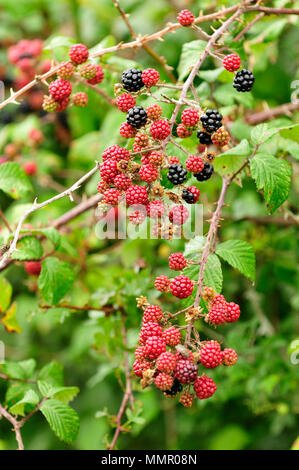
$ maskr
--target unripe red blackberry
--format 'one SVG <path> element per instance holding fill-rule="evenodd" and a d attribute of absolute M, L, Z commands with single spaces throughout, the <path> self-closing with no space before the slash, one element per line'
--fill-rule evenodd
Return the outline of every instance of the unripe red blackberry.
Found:
<path fill-rule="evenodd" d="M 162 140 L 166 139 L 169 135 L 171 131 L 169 123 L 167 119 L 160 119 L 153 122 L 150 127 L 150 133 L 153 139 L 158 140 Z"/>
<path fill-rule="evenodd" d="M 176 363 L 176 359 L 175 355 L 170 352 L 163 352 L 157 359 L 156 365 L 159 370 L 159 371 L 167 373 L 172 373 L 175 367 Z"/>
<path fill-rule="evenodd" d="M 226 56 L 225 56 L 222 63 L 223 63 L 223 67 L 230 72 L 234 72 L 238 70 L 239 69 L 241 65 L 241 61 L 240 57 L 236 54 L 230 54 Z"/>
<path fill-rule="evenodd" d="M 106 204 L 115 205 L 117 205 L 121 196 L 121 194 L 119 190 L 115 188 L 110 188 L 105 191 L 103 199 Z"/>
<path fill-rule="evenodd" d="M 179 124 L 177 127 L 176 131 L 179 138 L 186 138 L 192 135 L 192 130 L 186 128 L 183 124 Z"/>
<path fill-rule="evenodd" d="M 221 295 L 216 295 L 213 301 L 211 309 L 208 315 L 209 321 L 215 325 L 217 325 L 222 324 L 226 322 L 227 312 L 228 311 L 227 304 L 223 296 Z"/>
<path fill-rule="evenodd" d="M 131 95 L 127 93 L 124 93 L 117 97 L 116 102 L 116 106 L 123 112 L 127 112 L 132 108 L 135 106 L 136 102 L 135 98 Z"/>
<path fill-rule="evenodd" d="M 180 11 L 177 17 L 178 22 L 183 26 L 189 26 L 193 23 L 195 18 L 193 14 L 187 9 L 185 9 Z"/>
<path fill-rule="evenodd" d="M 189 384 L 193 382 L 196 378 L 198 373 L 198 368 L 195 364 L 188 360 L 178 360 L 176 364 L 176 366 L 174 370 L 174 375 L 181 383 L 185 384 Z"/>
<path fill-rule="evenodd" d="M 173 326 L 163 331 L 162 336 L 165 341 L 167 345 L 171 346 L 175 346 L 180 343 L 181 339 L 181 337 L 180 330 L 179 330 Z"/>
<path fill-rule="evenodd" d="M 181 205 L 176 205 L 174 206 L 173 206 L 169 213 L 169 219 L 173 224 L 178 225 L 182 225 L 185 223 L 189 216 L 189 212 L 187 208 L 185 206 Z"/>
<path fill-rule="evenodd" d="M 138 377 L 142 377 L 144 371 L 150 368 L 150 362 L 143 360 L 136 359 L 133 365 L 133 370 L 134 374 Z"/>
<path fill-rule="evenodd" d="M 179 165 L 180 163 L 180 159 L 178 157 L 174 156 L 169 156 L 168 159 L 168 164 L 171 165 Z"/>
<path fill-rule="evenodd" d="M 52 98 L 56 101 L 60 101 L 67 97 L 71 94 L 72 88 L 70 82 L 59 78 L 50 83 L 49 88 L 49 92 Z"/>
<path fill-rule="evenodd" d="M 36 174 L 37 170 L 37 165 L 34 161 L 30 161 L 24 164 L 24 170 L 26 174 L 32 176 Z"/>
<path fill-rule="evenodd" d="M 228 144 L 229 140 L 229 133 L 225 130 L 222 128 L 220 128 L 212 134 L 211 138 L 212 142 L 214 145 L 222 147 Z"/>
<path fill-rule="evenodd" d="M 160 75 L 159 77 L 159 73 L 156 69 L 150 68 L 146 69 L 145 69 L 142 74 L 142 81 L 146 87 L 150 88 L 151 87 L 155 85 L 159 81 Z"/>
<path fill-rule="evenodd" d="M 148 159 L 150 164 L 157 166 L 161 166 L 163 163 L 163 152 L 153 151 L 149 153 Z"/>
<path fill-rule="evenodd" d="M 88 50 L 86 46 L 82 44 L 76 44 L 70 47 L 69 54 L 71 61 L 75 64 L 80 64 L 86 62 L 88 58 L 89 54 Z"/>
<path fill-rule="evenodd" d="M 56 109 L 56 112 L 61 112 L 65 110 L 69 104 L 70 100 L 69 97 L 65 97 L 67 98 L 63 98 L 60 102 L 59 100 L 58 105 Z"/>
<path fill-rule="evenodd" d="M 84 63 L 79 69 L 79 73 L 81 77 L 87 80 L 89 80 L 95 77 L 96 75 L 97 69 L 95 64 L 89 63 Z"/>
<path fill-rule="evenodd" d="M 210 378 L 204 375 L 201 376 L 196 378 L 196 379 L 193 386 L 196 396 L 200 399 L 205 399 L 210 397 L 214 394 L 217 389 L 217 387 L 214 381 Z"/>
<path fill-rule="evenodd" d="M 162 336 L 162 329 L 160 325 L 158 323 L 154 322 L 146 322 L 148 323 L 144 323 L 140 331 L 140 338 L 142 341 L 142 342 L 147 340 L 149 337 L 154 336 Z"/>
<path fill-rule="evenodd" d="M 239 319 L 240 315 L 240 308 L 238 304 L 231 302 L 226 304 L 227 310 L 225 317 L 225 321 L 228 323 L 235 322 Z"/>
<path fill-rule="evenodd" d="M 238 358 L 237 354 L 235 350 L 230 348 L 225 348 L 222 353 L 222 361 L 223 365 L 227 366 L 231 366 L 235 364 L 236 363 Z"/>
<path fill-rule="evenodd" d="M 191 128 L 195 126 L 198 122 L 200 117 L 198 111 L 189 107 L 182 112 L 181 119 L 182 124 L 186 127 Z"/>
<path fill-rule="evenodd" d="M 143 154 L 141 158 L 141 164 L 144 165 L 151 163 L 149 161 L 148 154 Z"/>
<path fill-rule="evenodd" d="M 148 182 L 152 182 L 156 180 L 158 177 L 158 172 L 156 167 L 150 164 L 145 164 L 140 167 L 139 173 L 139 177 L 140 177 L 142 181 Z"/>
<path fill-rule="evenodd" d="M 169 265 L 170 269 L 177 271 L 179 271 L 185 268 L 187 264 L 188 260 L 185 258 L 183 254 L 178 252 L 179 253 L 174 253 L 169 256 Z"/>
<path fill-rule="evenodd" d="M 197 173 L 201 172 L 204 168 L 204 162 L 200 156 L 198 155 L 191 155 L 187 158 L 186 162 L 186 166 L 187 170 L 192 172 L 193 173 Z"/>
<path fill-rule="evenodd" d="M 168 277 L 164 275 L 161 275 L 156 278 L 154 285 L 157 290 L 163 292 L 168 292 L 169 290 L 170 282 L 171 282 L 169 278 Z"/>
<path fill-rule="evenodd" d="M 119 172 L 117 165 L 117 161 L 113 159 L 111 159 L 103 162 L 100 166 L 100 173 L 103 180 L 107 183 L 112 183 Z"/>
<path fill-rule="evenodd" d="M 117 189 L 125 191 L 132 185 L 131 179 L 126 175 L 124 174 L 119 174 L 115 177 L 114 182 L 114 184 Z"/>
<path fill-rule="evenodd" d="M 4 154 L 8 156 L 8 157 L 12 157 L 12 158 L 18 155 L 19 151 L 19 146 L 14 143 L 10 143 L 6 145 L 5 144 L 4 150 Z"/>
<path fill-rule="evenodd" d="M 145 347 L 143 346 L 138 346 L 135 351 L 134 356 L 135 354 L 135 359 L 141 360 L 145 358 L 146 356 L 145 351 Z"/>
<path fill-rule="evenodd" d="M 174 380 L 172 376 L 162 372 L 161 374 L 160 372 L 154 380 L 154 382 L 157 388 L 163 391 L 165 391 L 171 388 L 173 384 L 173 380 Z"/>
<path fill-rule="evenodd" d="M 192 362 L 194 361 L 194 357 L 192 351 L 188 350 L 188 354 L 187 356 L 183 356 L 181 352 L 178 351 L 177 350 L 175 355 L 176 357 L 177 362 L 179 360 L 188 360 Z"/>
<path fill-rule="evenodd" d="M 148 147 L 149 143 L 149 138 L 148 134 L 144 133 L 138 133 L 135 138 L 134 140 L 134 144 L 136 144 L 140 146 L 141 148 L 145 148 Z"/>
<path fill-rule="evenodd" d="M 25 269 L 28 275 L 30 275 L 39 276 L 42 266 L 40 262 L 38 261 L 28 261 L 26 262 L 25 263 Z"/>
<path fill-rule="evenodd" d="M 43 141 L 44 140 L 44 136 L 40 129 L 36 128 L 31 128 L 28 134 L 28 138 L 32 144 L 33 143 L 36 146 L 40 145 Z"/>
<path fill-rule="evenodd" d="M 101 180 L 102 181 L 99 181 L 97 186 L 97 190 L 100 194 L 104 194 L 104 193 L 108 188 L 108 186 L 106 182 Z"/>
<path fill-rule="evenodd" d="M 197 187 L 193 186 L 189 186 L 183 190 L 182 197 L 183 200 L 189 204 L 193 204 L 199 201 L 200 191 Z"/>
<path fill-rule="evenodd" d="M 145 211 L 135 210 L 133 213 L 129 214 L 129 219 L 131 223 L 135 225 L 139 225 L 145 220 L 146 216 L 147 215 L 143 212 Z"/>
<path fill-rule="evenodd" d="M 165 208 L 165 207 L 162 201 L 158 200 L 152 200 L 154 201 L 150 201 L 147 207 L 147 215 L 152 218 L 155 219 L 159 218 L 164 214 Z"/>
<path fill-rule="evenodd" d="M 146 110 L 148 117 L 149 120 L 154 121 L 160 119 L 160 118 L 162 114 L 162 109 L 160 105 L 156 104 L 152 104 L 146 108 Z"/>
<path fill-rule="evenodd" d="M 166 351 L 166 344 L 162 337 L 160 336 L 150 336 L 147 340 L 145 346 L 146 356 L 150 359 L 154 359 L 158 357 L 158 356 Z"/>
<path fill-rule="evenodd" d="M 121 136 L 128 139 L 129 138 L 131 138 L 135 136 L 137 132 L 137 129 L 136 129 L 131 126 L 126 122 L 124 122 L 120 127 L 120 131 L 119 131 Z"/>
<path fill-rule="evenodd" d="M 127 190 L 125 194 L 126 194 L 126 202 L 128 206 L 135 205 L 133 204 L 147 205 L 148 201 L 148 194 L 146 189 L 144 186 L 132 185 Z"/>
<path fill-rule="evenodd" d="M 145 323 L 148 322 L 158 322 L 162 319 L 163 315 L 162 309 L 157 305 L 149 305 L 145 310 L 143 316 L 143 320 Z"/>
<path fill-rule="evenodd" d="M 88 79 L 87 82 L 88 83 L 92 85 L 96 85 L 102 82 L 104 78 L 104 72 L 101 66 L 97 65 L 96 66 L 96 74 L 92 79 Z"/>
<path fill-rule="evenodd" d="M 200 361 L 202 365 L 208 368 L 214 368 L 221 364 L 222 362 L 222 354 L 220 344 L 216 341 L 212 340 L 207 342 L 203 345 L 203 346 L 200 351 Z"/>
<path fill-rule="evenodd" d="M 185 407 L 192 407 L 193 402 L 194 398 L 194 394 L 186 392 L 183 392 L 180 396 L 179 402 Z"/>
<path fill-rule="evenodd" d="M 76 92 L 72 97 L 72 103 L 76 106 L 81 107 L 85 107 L 88 103 L 88 95 L 84 92 Z"/>
<path fill-rule="evenodd" d="M 170 290 L 173 295 L 181 299 L 189 297 L 192 294 L 193 290 L 193 283 L 190 278 L 184 275 L 179 275 L 172 280 L 170 284 Z"/>
<path fill-rule="evenodd" d="M 122 148 L 117 144 L 115 145 L 110 146 L 106 149 L 105 149 L 102 155 L 102 161 L 105 162 L 108 160 L 114 160 L 118 162 L 122 160 L 124 160 L 129 161 L 130 157 L 130 153 L 128 149 Z"/>
<path fill-rule="evenodd" d="M 66 80 L 71 78 L 74 72 L 74 67 L 72 63 L 70 62 L 62 62 L 58 67 L 56 73 L 59 79 L 60 78 Z"/>

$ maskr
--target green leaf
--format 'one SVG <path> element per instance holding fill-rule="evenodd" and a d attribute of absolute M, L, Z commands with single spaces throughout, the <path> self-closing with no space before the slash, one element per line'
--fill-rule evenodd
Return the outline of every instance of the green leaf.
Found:
<path fill-rule="evenodd" d="M 249 156 L 250 154 L 250 147 L 248 141 L 245 139 L 243 139 L 239 144 L 232 148 L 221 154 L 216 158 L 227 156 Z"/>
<path fill-rule="evenodd" d="M 55 36 L 46 42 L 46 47 L 45 45 L 44 50 L 52 50 L 58 47 L 68 47 L 68 48 L 73 45 L 75 41 L 71 38 L 66 36 L 60 35 L 59 36 Z"/>
<path fill-rule="evenodd" d="M 277 208 L 288 198 L 291 181 L 291 176 L 292 170 L 289 164 L 285 161 L 274 157 L 270 155 L 258 153 L 250 162 L 250 167 L 252 176 L 256 183 L 257 189 L 264 189 L 264 195 L 269 213 L 274 213 Z"/>
<path fill-rule="evenodd" d="M 4 325 L 7 331 L 10 332 L 17 333 L 21 333 L 21 328 L 17 320 L 16 315 L 17 309 L 17 305 L 14 301 L 11 305 L 6 311 L 4 316 L 0 318 L 0 320 Z"/>
<path fill-rule="evenodd" d="M 0 189 L 14 199 L 18 199 L 23 196 L 27 193 L 32 190 L 32 187 L 29 178 L 19 164 L 15 162 L 9 162 L 3 163 L 0 167 Z"/>
<path fill-rule="evenodd" d="M 54 398 L 62 402 L 67 404 L 74 399 L 75 396 L 79 393 L 79 389 L 78 387 L 54 386 L 50 383 L 43 381 L 38 381 L 38 385 L 39 389 L 43 396 L 47 397 L 48 398 Z"/>
<path fill-rule="evenodd" d="M 184 43 L 180 60 L 178 67 L 179 77 L 179 81 L 183 80 L 188 74 L 190 70 L 196 63 L 199 59 L 201 53 L 204 51 L 207 44 L 205 41 L 200 40 L 197 40 L 186 43 Z"/>
<path fill-rule="evenodd" d="M 204 273 L 204 282 L 207 286 L 211 287 L 218 293 L 220 293 L 222 289 L 223 278 L 222 273 L 221 264 L 219 258 L 214 254 L 210 254 L 208 258 Z"/>
<path fill-rule="evenodd" d="M 55 361 L 52 362 L 44 366 L 40 371 L 38 375 L 39 381 L 46 383 L 49 385 L 56 386 L 63 386 L 63 366 L 59 363 Z"/>
<path fill-rule="evenodd" d="M 57 304 L 65 295 L 70 289 L 74 281 L 74 274 L 73 270 L 69 264 L 60 261 L 54 257 L 47 257 L 42 264 L 42 268 L 41 273 L 38 280 L 38 285 L 43 297 L 45 301 L 51 305 Z"/>
<path fill-rule="evenodd" d="M 189 256 L 195 254 L 199 254 L 200 250 L 202 250 L 203 249 L 205 244 L 206 238 L 202 236 L 196 236 L 187 243 L 186 243 L 184 252 L 184 256 Z"/>
<path fill-rule="evenodd" d="M 4 277 L 0 276 L 0 313 L 4 313 L 8 307 L 10 303 L 12 294 L 12 287 L 11 285 Z"/>
<path fill-rule="evenodd" d="M 299 124 L 294 124 L 294 125 L 283 128 L 279 131 L 281 136 L 285 138 L 293 140 L 298 143 L 299 143 Z"/>
<path fill-rule="evenodd" d="M 24 416 L 25 412 L 25 405 L 29 404 L 31 405 L 35 405 L 39 402 L 39 398 L 37 394 L 34 390 L 30 389 L 25 394 L 23 398 L 11 407 L 9 411 L 13 414 L 15 415 L 19 415 Z"/>
<path fill-rule="evenodd" d="M 36 366 L 36 361 L 33 359 L 28 359 L 28 360 L 16 362 L 12 361 L 6 362 L 0 366 L 2 370 L 7 376 L 11 378 L 22 379 L 27 379 L 31 378 Z"/>
<path fill-rule="evenodd" d="M 260 145 L 265 142 L 277 133 L 277 129 L 273 128 L 269 129 L 267 124 L 263 123 L 256 126 L 252 129 L 251 134 L 251 138 L 252 144 L 256 145 Z"/>
<path fill-rule="evenodd" d="M 39 229 L 23 229 L 22 228 L 21 233 L 35 233 L 43 235 L 47 238 L 57 247 L 60 245 L 61 237 L 60 233 L 53 227 L 45 227 L 47 228 Z"/>
<path fill-rule="evenodd" d="M 218 255 L 233 267 L 239 270 L 243 274 L 250 279 L 254 281 L 255 279 L 255 256 L 253 248 L 250 244 L 242 240 L 230 240 L 225 242 L 218 244 L 216 251 L 217 255 Z"/>
<path fill-rule="evenodd" d="M 43 414 L 48 422 L 52 430 L 60 440 L 64 441 L 69 443 L 75 440 L 78 433 L 80 424 L 79 421 L 79 417 L 75 410 L 69 406 L 55 399 L 49 399 L 41 406 L 40 410 Z"/>
<path fill-rule="evenodd" d="M 24 260 L 39 259 L 43 256 L 43 251 L 42 246 L 40 242 L 36 237 L 32 236 L 26 236 L 19 241 L 17 245 L 17 251 L 13 251 L 12 258 L 18 260 Z"/>
<path fill-rule="evenodd" d="M 214 83 L 222 72 L 223 71 L 223 67 L 221 67 L 211 70 L 204 70 L 200 71 L 200 78 L 201 78 L 208 82 L 213 83 Z"/>

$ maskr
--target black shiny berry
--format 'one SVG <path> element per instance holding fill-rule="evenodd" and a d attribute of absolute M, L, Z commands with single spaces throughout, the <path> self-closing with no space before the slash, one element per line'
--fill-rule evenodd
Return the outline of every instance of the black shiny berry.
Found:
<path fill-rule="evenodd" d="M 212 144 L 211 135 L 203 131 L 199 130 L 197 133 L 197 137 L 199 140 L 200 144 L 204 145 L 208 145 Z"/>
<path fill-rule="evenodd" d="M 122 74 L 122 84 L 124 89 L 131 92 L 136 92 L 141 89 L 144 85 L 144 84 L 141 77 L 142 77 L 142 71 L 139 69 L 132 68 L 132 69 L 125 70 Z"/>
<path fill-rule="evenodd" d="M 204 128 L 208 133 L 212 133 L 214 132 L 222 126 L 222 120 L 223 116 L 216 110 L 210 109 L 208 109 L 205 114 L 200 117 L 200 119 Z"/>
<path fill-rule="evenodd" d="M 252 72 L 246 69 L 242 69 L 236 73 L 235 78 L 234 76 L 233 87 L 239 92 L 247 92 L 251 90 L 253 86 L 255 80 L 254 76 Z"/>
<path fill-rule="evenodd" d="M 182 199 L 186 201 L 189 204 L 193 204 L 195 202 L 195 198 L 194 194 L 190 191 L 186 189 L 184 189 L 182 193 Z"/>
<path fill-rule="evenodd" d="M 169 166 L 169 172 L 167 176 L 168 180 L 175 185 L 181 184 L 186 180 L 187 174 L 187 170 L 180 164 L 173 164 Z"/>
<path fill-rule="evenodd" d="M 183 388 L 181 383 L 176 379 L 175 379 L 172 386 L 170 390 L 165 391 L 165 394 L 173 396 L 182 391 Z"/>
<path fill-rule="evenodd" d="M 147 114 L 145 110 L 142 106 L 135 106 L 128 111 L 127 118 L 127 123 L 131 126 L 135 128 L 140 128 L 144 126 L 146 124 L 147 120 Z"/>
<path fill-rule="evenodd" d="M 206 162 L 204 164 L 204 168 L 201 172 L 194 174 L 194 176 L 197 180 L 198 181 L 205 181 L 209 179 L 212 175 L 214 170 L 213 166 Z"/>

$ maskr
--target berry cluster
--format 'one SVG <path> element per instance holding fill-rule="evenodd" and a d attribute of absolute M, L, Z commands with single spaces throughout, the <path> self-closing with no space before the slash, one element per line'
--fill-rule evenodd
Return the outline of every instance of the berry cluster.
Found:
<path fill-rule="evenodd" d="M 204 370 L 199 373 L 199 368 L 213 369 L 221 365 L 226 366 L 233 366 L 237 361 L 237 353 L 231 348 L 222 349 L 220 343 L 214 340 L 208 340 L 200 341 L 198 334 L 195 341 L 188 342 L 183 345 L 182 330 L 178 326 L 171 323 L 172 318 L 178 317 L 162 310 L 159 305 L 150 305 L 145 297 L 139 297 L 136 304 L 143 309 L 142 324 L 139 337 L 139 344 L 135 352 L 135 361 L 133 365 L 133 372 L 141 381 L 142 389 L 152 384 L 164 393 L 165 398 L 171 398 L 180 394 L 179 402 L 186 407 L 192 406 L 195 396 L 201 399 L 210 398 L 218 388 L 213 379 L 205 375 Z M 239 305 L 232 303 L 227 303 L 223 295 L 217 294 L 211 287 L 205 287 L 202 297 L 203 308 L 193 308 L 185 309 L 187 322 L 201 317 L 216 325 L 226 322 L 233 322 L 237 320 L 240 314 Z M 182 274 L 172 279 L 164 275 L 158 276 L 155 281 L 155 288 L 162 292 L 170 292 L 179 299 L 191 296 L 194 286 L 189 277 Z M 188 259 L 180 252 L 169 255 L 169 268 L 175 271 L 180 271 L 193 261 Z M 187 348 L 192 345 L 193 351 Z M 192 386 L 194 394 L 190 391 Z M 204 309 L 208 312 L 203 314 Z"/>
<path fill-rule="evenodd" d="M 71 46 L 69 52 L 70 61 L 60 63 L 56 70 L 57 79 L 51 82 L 49 86 L 49 95 L 44 96 L 42 105 L 44 110 L 48 112 L 52 112 L 55 111 L 60 112 L 66 109 L 69 104 L 80 107 L 85 107 L 88 103 L 88 95 L 83 91 L 75 93 L 71 96 L 72 90 L 72 86 L 69 80 L 73 77 L 76 77 L 84 81 L 89 85 L 96 85 L 102 82 L 104 78 L 104 73 L 101 66 L 87 61 L 89 57 L 89 53 L 87 47 L 82 44 L 76 44 Z"/>
<path fill-rule="evenodd" d="M 239 92 L 247 92 L 251 90 L 253 86 L 255 78 L 252 72 L 246 69 L 242 69 L 236 73 L 233 83 L 233 87 Z M 236 54 L 231 54 L 226 56 L 223 60 L 223 67 L 230 72 L 235 72 L 240 69 L 241 65 L 241 61 L 240 57 Z"/>

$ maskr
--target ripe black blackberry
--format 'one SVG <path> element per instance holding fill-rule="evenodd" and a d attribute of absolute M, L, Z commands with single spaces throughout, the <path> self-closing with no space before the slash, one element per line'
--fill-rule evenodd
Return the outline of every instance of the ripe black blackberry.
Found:
<path fill-rule="evenodd" d="M 251 90 L 253 86 L 255 78 L 252 72 L 246 69 L 242 69 L 242 70 L 237 72 L 234 78 L 233 85 L 234 88 L 239 92 L 247 92 Z"/>
<path fill-rule="evenodd" d="M 211 135 L 203 131 L 199 130 L 197 133 L 197 137 L 199 140 L 200 144 L 204 145 L 208 145 L 212 144 Z"/>
<path fill-rule="evenodd" d="M 201 172 L 194 174 L 194 177 L 199 181 L 205 181 L 209 179 L 212 175 L 214 170 L 213 166 L 211 165 L 207 162 L 204 163 L 204 168 Z"/>
<path fill-rule="evenodd" d="M 164 392 L 166 396 L 167 395 L 173 396 L 182 391 L 183 388 L 181 383 L 176 379 L 175 378 L 172 386 L 170 390 L 167 390 Z"/>
<path fill-rule="evenodd" d="M 127 123 L 131 126 L 135 128 L 140 128 L 144 126 L 146 124 L 147 120 L 147 114 L 145 110 L 142 106 L 135 106 L 128 111 L 127 118 Z"/>
<path fill-rule="evenodd" d="M 200 117 L 200 119 L 204 128 L 208 133 L 212 133 L 214 132 L 222 126 L 222 120 L 223 116 L 216 110 L 210 109 L 208 109 L 205 114 Z"/>
<path fill-rule="evenodd" d="M 168 180 L 175 185 L 181 184 L 186 180 L 187 174 L 187 170 L 180 164 L 173 164 L 169 166 L 169 172 L 167 176 Z"/>
<path fill-rule="evenodd" d="M 195 196 L 192 192 L 187 189 L 184 189 L 182 193 L 182 199 L 189 204 L 193 204 L 195 201 Z"/>
<path fill-rule="evenodd" d="M 144 84 L 141 77 L 142 77 L 142 71 L 139 69 L 132 68 L 132 69 L 125 70 L 122 74 L 122 84 L 124 89 L 131 92 L 136 92 L 141 89 L 144 85 Z"/>

